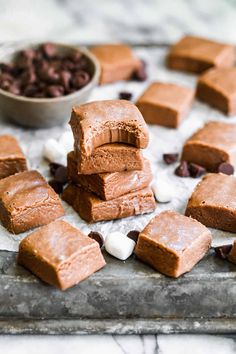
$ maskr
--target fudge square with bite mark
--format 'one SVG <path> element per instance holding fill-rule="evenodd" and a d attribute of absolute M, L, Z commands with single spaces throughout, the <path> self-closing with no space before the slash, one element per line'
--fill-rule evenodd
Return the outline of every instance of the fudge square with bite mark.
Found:
<path fill-rule="evenodd" d="M 192 194 L 188 202 L 185 214 L 199 221 L 206 226 L 231 232 L 236 232 L 236 179 L 234 176 L 230 176 L 223 174 L 216 174 L 210 173 L 203 177 L 203 178 L 198 184 Z"/>
<path fill-rule="evenodd" d="M 172 128 L 177 128 L 188 113 L 191 107 L 193 100 L 194 96 L 194 92 L 192 89 L 168 83 L 155 82 L 150 85 L 138 100 L 136 104 L 143 116 L 145 120 L 148 124 L 155 124 L 164 126 Z"/>
<path fill-rule="evenodd" d="M 231 165 L 236 166 L 236 124 L 229 124 L 222 122 L 211 121 L 207 123 L 187 140 L 184 145 L 181 158 L 182 160 L 198 164 L 204 167 L 209 171 L 213 172 L 217 172 L 220 164 L 224 162 L 230 163 Z"/>
<path fill-rule="evenodd" d="M 198 99 L 215 108 L 230 116 L 236 114 L 236 68 L 235 67 L 231 68 L 214 68 L 209 70 L 200 76 L 198 80 L 197 89 L 197 95 Z"/>
<path fill-rule="evenodd" d="M 198 37 L 192 36 L 185 36 L 183 38 L 170 48 L 170 50 L 167 56 L 167 66 L 171 69 L 179 70 L 183 71 L 196 73 L 200 73 L 212 67 L 231 67 L 234 65 L 235 57 L 235 50 L 234 46 L 213 41 Z"/>
<path fill-rule="evenodd" d="M 91 51 L 96 57 L 100 63 L 101 68 L 100 83 L 101 84 L 111 83 L 117 81 L 130 79 L 135 70 L 137 70 L 141 65 L 140 60 L 135 57 L 133 53 L 131 48 L 125 45 L 121 44 L 108 44 L 96 46 L 91 48 Z"/>
<path fill-rule="evenodd" d="M 5 178 L 0 181 L 0 219 L 4 227 L 5 227 L 12 233 L 18 234 L 32 228 L 47 224 L 59 217 L 64 216 L 64 210 L 58 196 L 41 175 L 36 171 L 25 171 Z"/>
<path fill-rule="evenodd" d="M 158 271 L 166 275 L 177 278 L 184 273 L 189 271 L 193 268 L 195 264 L 201 260 L 210 247 L 212 238 L 209 230 L 199 222 L 195 220 L 172 211 L 164 211 L 152 219 L 140 234 L 138 240 L 135 250 L 135 253 L 138 258 L 144 262 L 150 265 Z"/>
<path fill-rule="evenodd" d="M 65 290 L 80 282 L 95 272 L 102 268 L 106 264 L 101 252 L 98 242 L 97 242 L 86 236 L 79 230 L 73 227 L 65 221 L 57 220 L 35 231 L 22 240 L 19 248 L 18 263 L 29 269 L 33 273 L 46 282 L 63 290 Z"/>
<path fill-rule="evenodd" d="M 21 172 L 27 170 L 27 166 L 26 159 L 19 145 L 17 140 L 12 136 L 8 135 L 4 135 L 0 136 L 0 179 L 7 177 L 14 174 L 18 172 Z"/>

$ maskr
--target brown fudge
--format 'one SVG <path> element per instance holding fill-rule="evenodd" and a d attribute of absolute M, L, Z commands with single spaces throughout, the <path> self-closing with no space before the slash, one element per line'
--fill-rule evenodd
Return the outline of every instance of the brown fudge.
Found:
<path fill-rule="evenodd" d="M 77 151 L 76 156 L 78 173 L 89 175 L 90 174 L 95 174 L 107 172 L 117 172 L 137 170 L 141 170 L 143 167 L 143 157 L 140 149 L 130 146 L 126 144 L 116 143 L 111 144 L 106 144 L 95 149 L 94 153 L 88 157 L 84 155 Z"/>
<path fill-rule="evenodd" d="M 65 290 L 80 282 L 101 268 L 106 264 L 97 242 L 86 236 L 79 230 L 73 227 L 69 224 L 61 220 L 57 220 L 47 225 L 42 227 L 29 235 L 21 241 L 19 248 L 18 263 L 28 269 L 44 281 L 63 290 Z"/>
<path fill-rule="evenodd" d="M 236 264 L 236 240 L 235 240 L 229 253 L 227 256 L 227 259 L 231 262 Z"/>
<path fill-rule="evenodd" d="M 138 100 L 136 104 L 143 116 L 145 120 L 148 124 L 155 124 L 164 126 L 172 128 L 177 128 L 188 113 L 191 107 L 194 96 L 194 91 L 191 89 L 173 84 L 167 83 L 155 82 L 149 86 Z"/>
<path fill-rule="evenodd" d="M 140 148 L 146 148 L 149 140 L 148 131 L 146 124 L 141 114 L 136 106 L 132 103 L 126 100 L 106 100 L 104 101 L 97 101 L 77 106 L 73 108 L 70 123 L 73 133 L 75 141 L 75 150 L 79 150 L 84 155 L 88 156 L 92 155 L 94 149 L 102 145 L 116 142 L 125 143 Z"/>
<path fill-rule="evenodd" d="M 209 70 L 205 73 L 200 76 L 198 80 L 197 89 L 197 95 L 198 99 L 219 110 L 228 115 L 232 115 L 236 114 L 236 68 L 214 68 Z"/>
<path fill-rule="evenodd" d="M 197 221 L 172 211 L 164 211 L 152 219 L 140 234 L 138 240 L 135 250 L 136 256 L 146 263 L 150 265 L 158 271 L 166 275 L 176 278 L 192 269 L 196 263 L 200 261 L 208 250 L 212 239 L 210 231 L 203 225 Z"/>
<path fill-rule="evenodd" d="M 104 173 L 88 175 L 78 174 L 77 169 L 77 165 L 74 152 L 71 152 L 68 156 L 68 162 L 67 166 L 68 172 L 68 179 L 77 185 L 85 189 L 98 195 L 101 199 L 106 200 L 114 199 L 120 196 L 135 190 L 143 189 L 143 188 L 148 186 L 152 180 L 152 176 L 150 164 L 148 160 L 144 158 L 144 165 L 142 170 L 130 171 L 108 173 Z"/>
<path fill-rule="evenodd" d="M 58 196 L 41 175 L 36 171 L 26 171 L 5 178 L 0 181 L 0 219 L 4 227 L 5 227 L 11 232 L 17 234 L 28 230 L 32 228 L 47 224 L 59 217 L 65 214 Z"/>
<path fill-rule="evenodd" d="M 214 228 L 232 232 L 236 232 L 236 178 L 232 176 L 228 176 L 224 174 L 207 174 L 198 184 L 192 194 L 188 202 L 185 215 L 192 217 L 207 226 Z"/>
<path fill-rule="evenodd" d="M 120 44 L 109 44 L 105 45 L 102 45 L 91 48 L 91 52 L 95 55 L 100 63 L 101 67 L 100 84 L 111 83 L 117 81 L 130 79 L 134 71 L 139 68 L 141 64 L 139 60 L 135 57 L 130 47 Z"/>
<path fill-rule="evenodd" d="M 167 56 L 167 66 L 171 69 L 179 70 L 183 71 L 196 73 L 200 73 L 212 67 L 231 67 L 234 65 L 235 57 L 235 51 L 234 46 L 220 43 L 202 38 L 198 37 L 190 36 L 184 36 L 181 40 L 171 47 L 169 52 Z"/>
<path fill-rule="evenodd" d="M 71 184 L 62 192 L 62 199 L 66 201 L 80 216 L 80 217 L 88 222 L 94 222 L 117 219 L 152 212 L 155 208 L 155 202 L 153 193 L 150 187 L 147 187 L 141 190 L 129 193 L 112 200 L 105 201 L 99 198 L 94 194 L 86 191 L 79 187 Z"/>
<path fill-rule="evenodd" d="M 184 145 L 182 155 L 182 160 L 198 164 L 206 168 L 208 171 L 217 172 L 220 164 L 224 162 L 228 162 L 234 166 L 236 166 L 236 124 L 229 124 L 222 122 L 218 122 L 212 121 L 204 125 L 204 127 L 200 129 L 189 138 Z"/>
<path fill-rule="evenodd" d="M 7 135 L 4 135 L 0 136 L 0 179 L 7 177 L 16 173 L 19 172 L 27 170 L 27 166 L 26 159 L 17 141 L 13 136 Z"/>

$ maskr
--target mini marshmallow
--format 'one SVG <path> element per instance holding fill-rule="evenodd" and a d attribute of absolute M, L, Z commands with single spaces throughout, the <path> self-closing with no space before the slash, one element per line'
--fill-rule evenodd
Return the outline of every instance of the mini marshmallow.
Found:
<path fill-rule="evenodd" d="M 108 235 L 107 236 L 105 240 L 105 248 L 108 253 L 117 258 L 121 260 L 126 260 L 133 253 L 136 243 L 121 232 L 113 232 Z"/>
<path fill-rule="evenodd" d="M 152 189 L 154 194 L 157 201 L 161 203 L 167 203 L 171 201 L 173 199 L 174 195 L 174 190 L 172 185 L 170 181 L 165 181 L 161 179 L 158 180 L 152 183 Z"/>
<path fill-rule="evenodd" d="M 66 164 L 66 152 L 64 148 L 60 146 L 58 142 L 54 139 L 51 138 L 46 141 L 43 147 L 43 154 L 44 158 L 45 158 L 51 162 L 61 163 L 62 164 Z"/>
<path fill-rule="evenodd" d="M 74 140 L 73 135 L 71 131 L 67 131 L 63 133 L 59 139 L 59 145 L 63 148 L 65 149 L 66 153 L 68 153 L 74 149 Z"/>

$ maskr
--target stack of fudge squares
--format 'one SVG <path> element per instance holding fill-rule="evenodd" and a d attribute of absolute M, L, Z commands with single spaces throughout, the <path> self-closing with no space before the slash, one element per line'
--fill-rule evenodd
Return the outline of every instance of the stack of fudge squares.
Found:
<path fill-rule="evenodd" d="M 73 207 L 80 217 L 88 222 L 94 222 L 117 219 L 152 212 L 155 208 L 155 200 L 150 185 L 152 175 L 149 161 L 142 156 L 141 150 L 147 147 L 149 139 L 147 126 L 141 114 L 135 105 L 125 100 L 106 100 L 88 103 L 73 108 L 70 124 L 74 135 L 74 150 L 68 154 L 68 176 L 70 183 L 62 194 L 62 198 Z"/>

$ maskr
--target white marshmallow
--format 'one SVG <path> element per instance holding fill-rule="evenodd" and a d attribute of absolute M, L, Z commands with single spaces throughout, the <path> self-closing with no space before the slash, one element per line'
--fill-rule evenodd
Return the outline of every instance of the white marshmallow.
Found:
<path fill-rule="evenodd" d="M 66 164 L 66 152 L 64 148 L 60 146 L 58 142 L 54 139 L 51 138 L 46 141 L 43 147 L 43 154 L 44 158 L 45 158 L 51 162 L 61 163 L 62 164 Z"/>
<path fill-rule="evenodd" d="M 174 195 L 174 189 L 170 181 L 166 181 L 161 179 L 156 178 L 158 179 L 152 183 L 152 189 L 154 194 L 157 201 L 161 203 L 167 203 L 171 201 L 173 199 Z"/>
<path fill-rule="evenodd" d="M 120 232 L 113 232 L 109 234 L 108 234 L 105 240 L 105 248 L 108 253 L 117 258 L 121 260 L 126 260 L 133 252 L 135 246 L 135 242 L 122 233 Z"/>
<path fill-rule="evenodd" d="M 65 149 L 66 153 L 68 153 L 74 149 L 74 142 L 73 133 L 71 131 L 67 131 L 63 133 L 59 139 L 59 145 L 63 148 Z"/>

